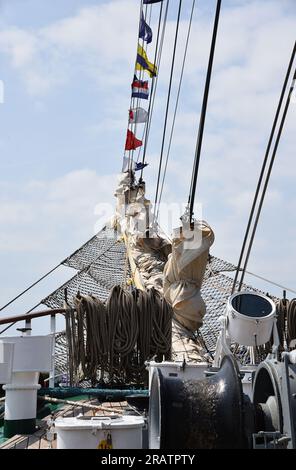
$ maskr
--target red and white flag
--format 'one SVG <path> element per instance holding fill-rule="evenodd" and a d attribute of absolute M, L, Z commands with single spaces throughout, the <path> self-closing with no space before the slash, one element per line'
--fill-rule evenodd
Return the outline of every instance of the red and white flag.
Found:
<path fill-rule="evenodd" d="M 132 85 L 132 98 L 147 99 L 148 99 L 149 95 L 149 88 L 148 81 L 143 81 L 138 79 L 136 75 L 134 75 L 134 79 Z"/>
<path fill-rule="evenodd" d="M 146 123 L 148 119 L 148 113 L 145 109 L 138 107 L 139 108 L 130 109 L 129 114 L 129 123 L 131 124 L 142 123 Z"/>

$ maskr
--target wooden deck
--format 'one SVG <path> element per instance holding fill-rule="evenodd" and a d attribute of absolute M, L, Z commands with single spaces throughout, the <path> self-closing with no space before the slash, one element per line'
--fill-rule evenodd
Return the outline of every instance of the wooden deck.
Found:
<path fill-rule="evenodd" d="M 0 445 L 0 449 L 56 449 L 56 434 L 54 434 L 54 440 L 52 441 L 47 440 L 47 431 L 48 427 L 47 423 L 50 418 L 50 415 L 40 420 L 37 421 L 38 428 L 34 434 L 30 435 L 16 435 L 9 439 L 4 444 Z M 127 406 L 127 402 L 107 403 L 103 403 L 104 410 L 96 412 L 94 409 L 88 409 L 86 405 L 93 405 L 100 406 L 95 398 L 92 400 L 85 400 L 77 402 L 77 406 L 68 405 L 63 408 L 54 414 L 55 419 L 59 417 L 74 417 L 82 414 L 86 416 L 94 416 L 98 413 L 108 415 L 108 409 L 112 412 L 123 412 Z"/>

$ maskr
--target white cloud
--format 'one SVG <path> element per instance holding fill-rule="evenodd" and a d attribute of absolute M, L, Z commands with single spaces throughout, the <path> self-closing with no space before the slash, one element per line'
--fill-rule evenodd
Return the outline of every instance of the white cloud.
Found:
<path fill-rule="evenodd" d="M 42 36 L 52 44 L 67 51 L 78 51 L 84 54 L 92 52 L 98 55 L 107 62 L 115 62 L 119 59 L 129 63 L 131 48 L 130 46 L 134 41 L 138 18 L 137 2 L 129 0 L 119 0 L 99 5 L 94 7 L 83 8 L 73 17 L 64 19 L 42 30 Z"/>
<path fill-rule="evenodd" d="M 0 34 L 0 49 L 5 52 L 10 56 L 12 63 L 13 67 L 20 68 L 25 67 L 31 64 L 38 49 L 38 43 L 37 39 L 33 34 L 23 30 L 12 27 L 12 28 L 6 30 L 2 30 Z"/>
<path fill-rule="evenodd" d="M 204 216 L 213 226 L 216 233 L 216 249 L 219 255 L 236 263 L 257 181 L 288 61 L 295 39 L 295 2 L 291 0 L 277 1 L 272 0 L 260 1 L 229 2 L 222 10 L 208 111 L 198 187 L 198 198 L 204 202 Z M 138 2 L 131 0 L 108 1 L 94 7 L 83 8 L 71 17 L 62 19 L 43 28 L 27 31 L 8 27 L 0 32 L 0 50 L 9 55 L 12 65 L 22 76 L 30 93 L 43 95 L 57 86 L 65 86 L 72 78 L 83 80 L 87 77 L 97 84 L 103 109 L 100 122 L 88 123 L 85 129 L 91 137 L 109 131 L 117 132 L 124 125 L 120 118 L 126 105 L 135 52 L 138 11 Z M 60 252 L 66 252 L 70 237 L 73 246 L 91 231 L 95 221 L 93 210 L 98 201 L 113 201 L 114 177 L 99 175 L 91 170 L 84 169 L 72 172 L 58 179 L 25 183 L 23 189 L 26 200 L 11 194 L 11 206 L 6 205 L 1 217 L 6 218 L 7 226 L 2 235 L 2 249 L 44 250 L 41 239 L 52 253 L 58 244 Z M 293 280 L 292 269 L 286 266 L 290 259 L 295 260 L 295 222 L 291 216 L 296 211 L 287 183 L 292 184 L 296 176 L 295 153 L 295 104 L 290 109 L 256 239 L 250 267 L 272 278 L 282 275 L 290 285 Z M 163 199 L 172 202 L 183 202 L 187 200 L 198 124 L 198 116 L 202 95 L 212 27 L 207 14 L 199 4 L 193 27 L 182 94 Z M 153 201 L 174 32 L 175 22 L 169 20 L 160 75 L 159 88 L 147 157 L 150 164 L 146 173 L 148 195 Z M 183 21 L 180 28 L 181 43 L 178 51 L 174 84 L 176 90 L 187 26 Z M 4 236 L 8 241 L 18 216 L 22 222 L 19 234 L 13 234 L 13 244 L 9 246 L 3 242 Z M 288 254 L 285 260 L 279 242 L 283 237 Z M 281 226 L 285 226 L 287 236 L 283 236 Z M 100 172 L 104 175 L 104 160 Z M 31 228 L 40 226 L 38 233 Z"/>
<path fill-rule="evenodd" d="M 130 63 L 130 58 L 134 51 L 135 32 L 137 27 L 138 11 L 135 0 L 117 0 L 108 3 L 80 9 L 76 15 L 53 23 L 46 27 L 29 31 L 9 27 L 0 32 L 0 50 L 9 56 L 12 66 L 19 70 L 26 84 L 28 92 L 33 95 L 42 95 L 55 87 L 63 84 L 77 76 L 78 69 L 81 78 L 85 73 L 98 83 L 100 87 L 115 87 L 122 83 L 122 74 L 128 71 L 127 67 Z M 127 11 L 135 13 L 126 15 Z"/>
<path fill-rule="evenodd" d="M 39 253 L 54 250 L 58 246 L 58 253 L 68 254 L 67 226 L 72 237 L 78 240 L 88 236 L 92 236 L 96 222 L 95 207 L 101 203 L 114 204 L 113 192 L 116 186 L 116 177 L 112 175 L 99 176 L 94 170 L 82 169 L 67 174 L 57 179 L 46 181 L 30 181 L 21 188 L 17 196 L 13 196 L 15 189 L 15 185 L 6 185 L 5 196 L 5 201 L 1 201 L 0 223 L 2 227 L 0 241 L 0 252 L 6 253 L 10 251 Z"/>

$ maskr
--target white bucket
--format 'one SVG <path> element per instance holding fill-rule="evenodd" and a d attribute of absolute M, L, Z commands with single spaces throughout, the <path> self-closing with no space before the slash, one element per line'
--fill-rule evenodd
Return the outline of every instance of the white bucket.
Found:
<path fill-rule="evenodd" d="M 149 389 L 150 391 L 153 372 L 155 368 L 160 368 L 162 373 L 164 377 L 171 377 L 182 378 L 183 380 L 198 379 L 206 378 L 204 372 L 209 368 L 209 363 L 184 363 L 180 361 L 176 362 L 172 362 L 166 361 L 158 363 L 159 362 L 150 361 L 147 366 L 149 373 Z"/>
<path fill-rule="evenodd" d="M 270 340 L 275 319 L 276 311 L 276 307 L 273 301 L 264 295 L 245 291 L 234 294 L 229 299 L 227 305 L 228 327 L 228 333 L 232 341 L 245 346 L 259 346 L 265 344 Z"/>
<path fill-rule="evenodd" d="M 142 431 L 144 424 L 144 418 L 135 416 L 109 417 L 92 417 L 60 418 L 55 421 L 55 430 L 57 434 L 57 449 L 142 449 Z"/>

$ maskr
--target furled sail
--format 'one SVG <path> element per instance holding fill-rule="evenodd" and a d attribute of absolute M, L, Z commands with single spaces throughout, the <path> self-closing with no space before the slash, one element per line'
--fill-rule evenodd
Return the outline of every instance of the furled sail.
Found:
<path fill-rule="evenodd" d="M 206 311 L 206 307 L 200 292 L 209 256 L 209 250 L 214 241 L 214 234 L 210 226 L 205 221 L 197 221 L 194 225 L 194 230 L 186 230 L 184 225 L 175 231 L 175 235 L 172 244 L 172 253 L 170 254 L 164 270 L 164 295 L 166 299 L 173 307 L 176 319 L 184 326 L 192 331 L 196 331 L 201 327 L 203 318 Z"/>

